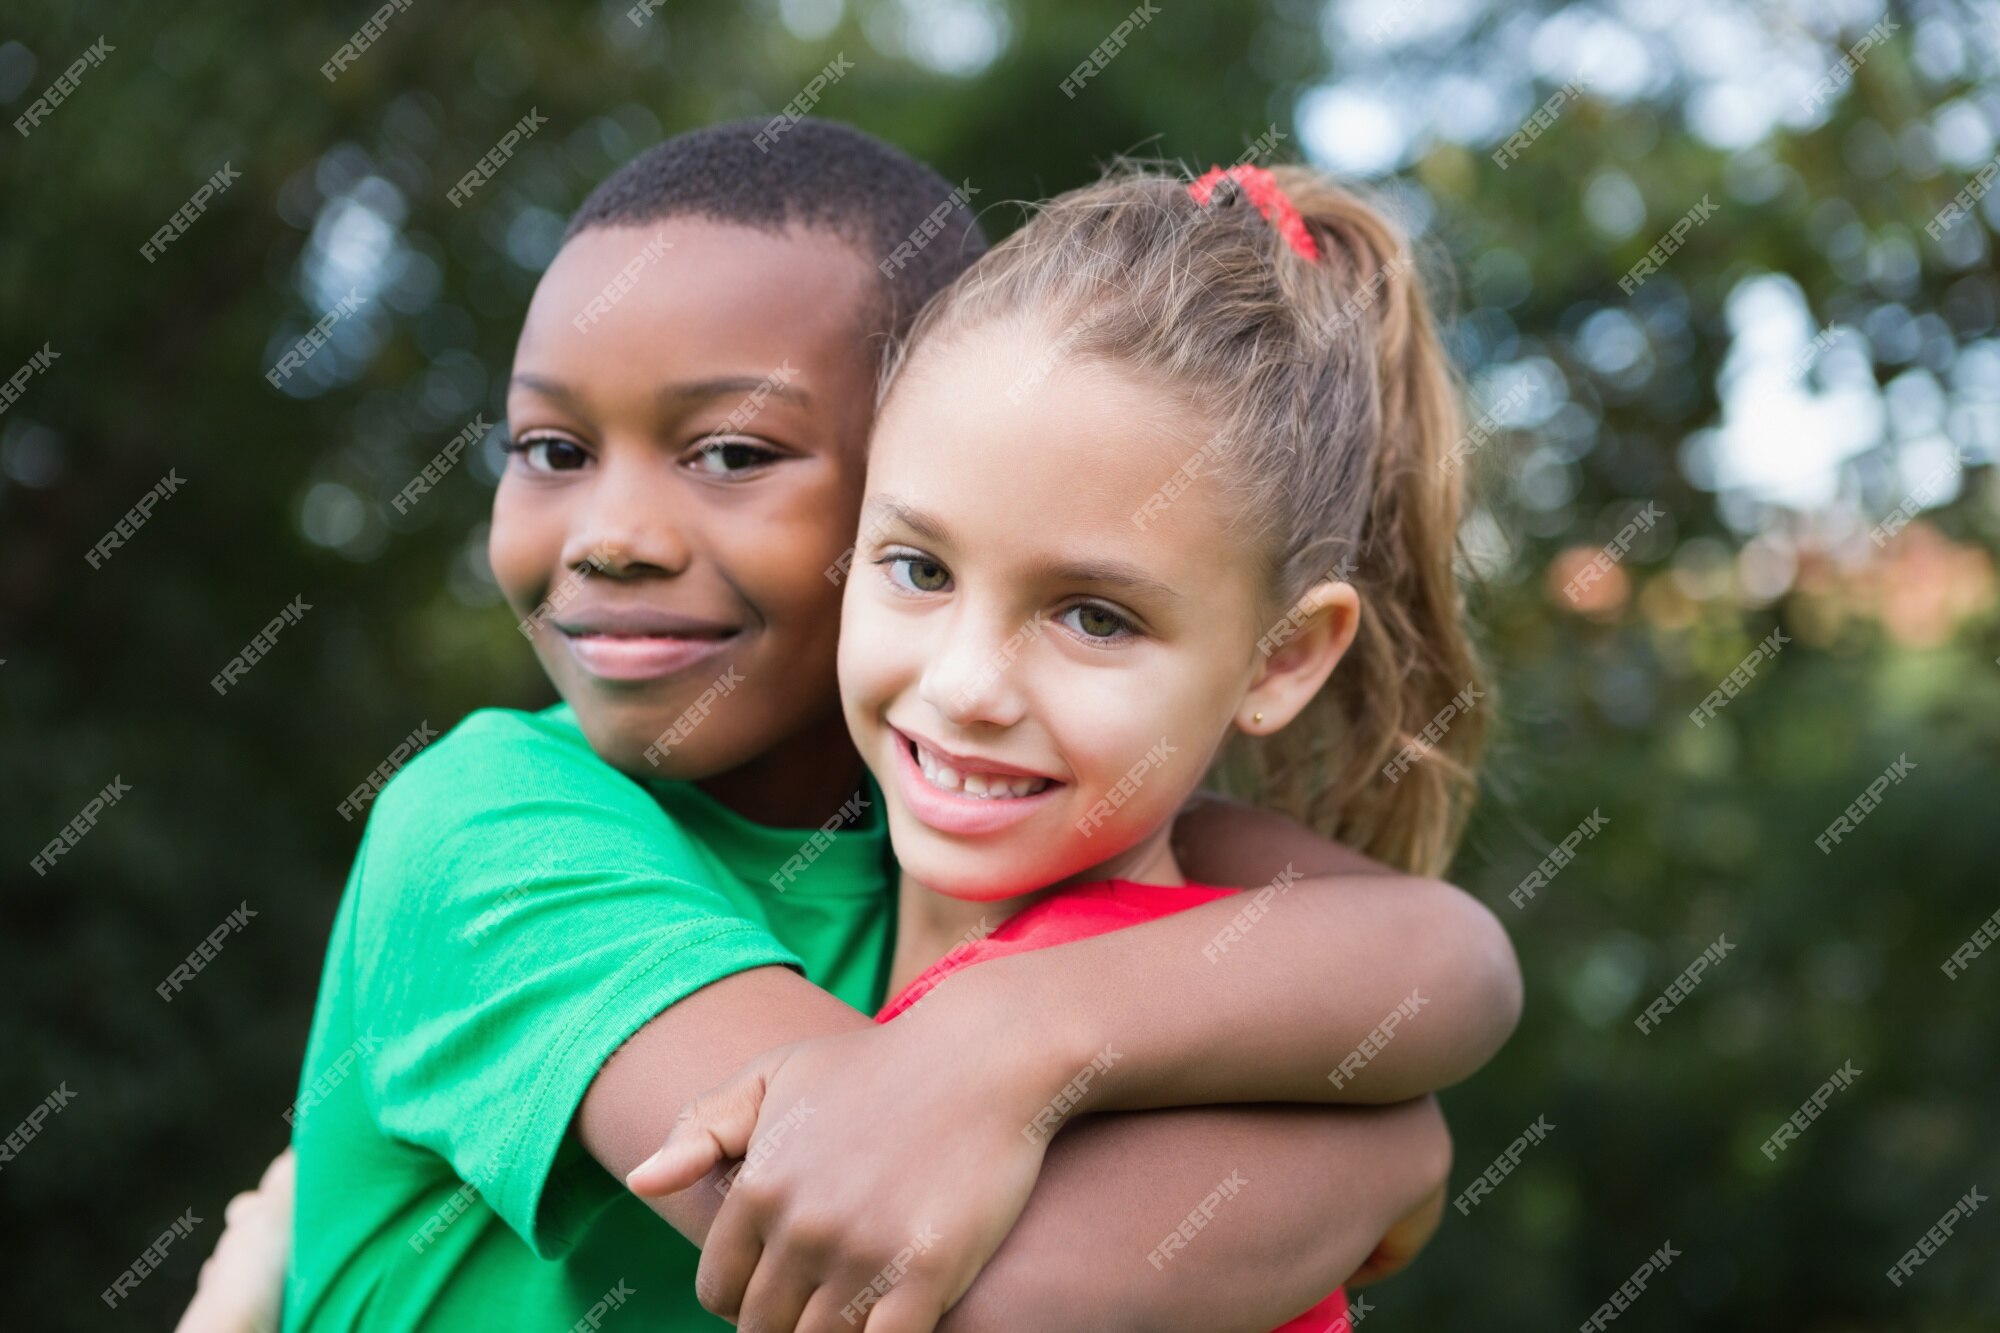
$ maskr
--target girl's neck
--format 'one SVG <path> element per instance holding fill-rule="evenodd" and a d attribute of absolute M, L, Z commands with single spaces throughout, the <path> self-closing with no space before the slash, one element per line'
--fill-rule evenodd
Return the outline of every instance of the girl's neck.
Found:
<path fill-rule="evenodd" d="M 905 872 L 900 878 L 896 938 L 888 995 L 894 996 L 958 945 L 980 939 L 1026 908 L 1062 889 L 1116 879 L 1152 884 L 1179 886 L 1186 882 L 1170 847 L 1170 824 L 1125 851 L 1053 885 L 1003 899 L 980 901 L 960 899 L 931 891 Z"/>

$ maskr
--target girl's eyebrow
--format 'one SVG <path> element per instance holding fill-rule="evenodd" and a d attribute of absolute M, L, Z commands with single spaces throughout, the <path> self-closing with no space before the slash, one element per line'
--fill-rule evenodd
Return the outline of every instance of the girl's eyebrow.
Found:
<path fill-rule="evenodd" d="M 1034 575 L 1051 583 L 1107 585 L 1168 602 L 1179 602 L 1182 596 L 1172 588 L 1131 563 L 1106 559 L 1065 559 L 1059 557 L 1036 562 L 1031 568 Z M 938 518 L 893 497 L 879 496 L 868 502 L 863 531 L 898 524 L 928 541 L 944 546 L 951 544 L 947 528 Z"/>
<path fill-rule="evenodd" d="M 764 377 L 741 375 L 712 377 L 707 379 L 667 384 L 657 390 L 657 396 L 665 406 L 674 407 L 730 395 L 747 396 L 759 392 L 809 406 L 812 398 L 805 390 L 768 376 Z M 520 387 L 579 409 L 582 404 L 576 392 L 559 381 L 529 372 L 519 372 L 510 377 L 510 387 Z"/>

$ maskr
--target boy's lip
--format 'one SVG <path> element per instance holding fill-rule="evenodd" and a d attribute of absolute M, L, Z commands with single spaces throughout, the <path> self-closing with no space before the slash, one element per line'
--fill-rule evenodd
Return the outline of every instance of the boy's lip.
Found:
<path fill-rule="evenodd" d="M 897 790 L 905 806 L 919 822 L 942 833 L 968 836 L 994 833 L 1019 823 L 1037 813 L 1064 784 L 1052 778 L 1043 790 L 1029 796 L 989 799 L 940 790 L 925 777 L 912 750 L 913 739 L 892 726 L 888 729 L 896 750 Z M 968 771 L 1002 772 L 1017 776 L 1043 777 L 1018 767 L 965 759 Z M 944 758 L 958 758 L 923 741 L 923 746 Z"/>
<path fill-rule="evenodd" d="M 572 656 L 587 674 L 602 680 L 620 682 L 652 681 L 671 676 L 721 651 L 737 631 L 735 627 L 654 607 L 606 603 L 571 609 L 555 624 Z"/>

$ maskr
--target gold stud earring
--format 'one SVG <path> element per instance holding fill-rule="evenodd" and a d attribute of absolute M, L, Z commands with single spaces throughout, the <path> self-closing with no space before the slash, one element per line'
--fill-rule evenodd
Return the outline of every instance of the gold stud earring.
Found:
<path fill-rule="evenodd" d="M 1262 723 L 1264 715 L 1262 711 L 1258 711 L 1253 714 L 1253 723 Z"/>

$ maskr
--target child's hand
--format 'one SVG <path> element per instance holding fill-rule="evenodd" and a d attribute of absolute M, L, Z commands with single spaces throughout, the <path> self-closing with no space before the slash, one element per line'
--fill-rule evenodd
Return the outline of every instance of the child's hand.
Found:
<path fill-rule="evenodd" d="M 705 1308 L 764 1333 L 815 1330 L 847 1333 L 864 1322 L 870 1333 L 927 1333 L 968 1288 L 1019 1218 L 1041 1169 L 1048 1136 L 1024 1131 L 1048 1097 L 1074 1070 L 1052 1075 L 1030 1035 L 1015 1030 L 983 1038 L 928 1008 L 883 1027 L 804 1042 L 768 1053 L 688 1107 L 660 1152 L 629 1174 L 627 1183 L 637 1194 L 657 1196 L 688 1188 L 727 1157 L 745 1157 L 704 1245 L 696 1287 Z"/>
<path fill-rule="evenodd" d="M 235 1196 L 225 1209 L 225 1227 L 213 1253 L 200 1270 L 196 1294 L 176 1327 L 176 1333 L 275 1333 L 279 1329 L 285 1272 L 292 1239 L 295 1158 L 289 1147 L 270 1164 L 256 1189 Z"/>

